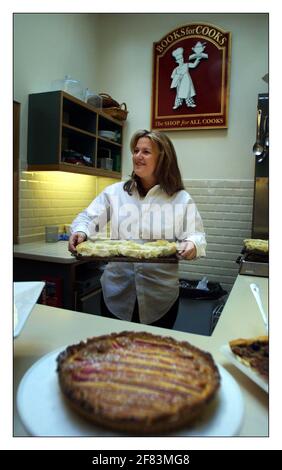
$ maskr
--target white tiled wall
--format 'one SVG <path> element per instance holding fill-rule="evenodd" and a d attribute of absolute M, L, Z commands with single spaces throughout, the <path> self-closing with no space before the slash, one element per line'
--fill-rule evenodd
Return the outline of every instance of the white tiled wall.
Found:
<path fill-rule="evenodd" d="M 19 243 L 30 242 L 45 239 L 45 225 L 59 225 L 61 231 L 65 224 L 70 224 L 77 214 L 85 208 L 105 187 L 117 181 L 116 179 L 71 173 L 55 172 L 28 172 L 22 171 L 20 179 L 19 220 Z"/>
<path fill-rule="evenodd" d="M 191 262 L 180 262 L 180 278 L 189 279 L 199 279 L 205 275 L 213 282 L 220 282 L 223 288 L 230 291 L 238 273 L 239 265 L 235 262 L 241 251 L 244 238 L 249 238 L 251 234 L 252 213 L 253 199 L 253 180 L 184 180 L 185 188 L 193 198 L 202 217 L 207 238 L 207 257 Z"/>

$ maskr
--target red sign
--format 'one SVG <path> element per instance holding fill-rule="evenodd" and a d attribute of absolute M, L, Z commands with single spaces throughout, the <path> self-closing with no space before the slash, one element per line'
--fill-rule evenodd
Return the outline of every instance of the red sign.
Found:
<path fill-rule="evenodd" d="M 229 77 L 230 63 L 231 34 L 215 26 L 201 23 L 182 26 L 169 33 L 153 46 L 153 81 L 151 126 L 154 130 L 209 129 L 228 128 L 228 120 Z"/>

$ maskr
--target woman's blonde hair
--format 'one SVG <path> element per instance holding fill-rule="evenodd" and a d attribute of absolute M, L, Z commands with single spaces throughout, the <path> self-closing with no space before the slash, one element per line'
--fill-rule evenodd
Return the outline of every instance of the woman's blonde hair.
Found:
<path fill-rule="evenodd" d="M 155 176 L 160 187 L 170 196 L 174 194 L 180 190 L 184 189 L 182 179 L 178 165 L 176 153 L 173 144 L 166 134 L 157 131 L 139 130 L 131 137 L 130 148 L 133 154 L 138 140 L 144 137 L 149 138 L 152 142 L 156 144 L 159 150 L 159 155 L 155 171 Z M 131 195 L 134 187 L 136 187 L 140 195 L 144 196 L 146 193 L 142 185 L 140 178 L 132 171 L 131 178 L 124 185 L 124 190 Z"/>

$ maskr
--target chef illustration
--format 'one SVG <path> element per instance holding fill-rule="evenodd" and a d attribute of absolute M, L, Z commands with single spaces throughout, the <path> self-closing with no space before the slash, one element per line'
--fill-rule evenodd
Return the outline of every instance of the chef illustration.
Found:
<path fill-rule="evenodd" d="M 176 95 L 174 104 L 173 109 L 178 109 L 182 104 L 185 99 L 186 106 L 194 108 L 196 105 L 194 98 L 196 94 L 193 82 L 188 69 L 197 67 L 202 58 L 207 58 L 208 55 L 203 52 L 205 47 L 205 45 L 199 42 L 191 49 L 195 52 L 189 58 L 195 59 L 194 62 L 190 62 L 184 63 L 184 59 L 183 55 L 184 49 L 180 47 L 172 51 L 172 55 L 178 64 L 174 69 L 171 76 L 172 80 L 170 88 L 176 88 Z"/>

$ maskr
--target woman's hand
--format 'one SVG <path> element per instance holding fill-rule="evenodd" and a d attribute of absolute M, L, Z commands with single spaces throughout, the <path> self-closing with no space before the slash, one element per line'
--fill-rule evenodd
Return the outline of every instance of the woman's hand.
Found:
<path fill-rule="evenodd" d="M 185 242 L 181 242 L 179 246 L 178 253 L 179 257 L 182 259 L 187 260 L 191 260 L 195 258 L 196 258 L 197 253 L 195 244 L 191 241 L 187 241 Z"/>
<path fill-rule="evenodd" d="M 86 240 L 87 237 L 85 233 L 83 232 L 74 232 L 74 233 L 70 235 L 68 247 L 68 250 L 73 253 L 77 252 L 76 251 L 76 246 Z"/>

